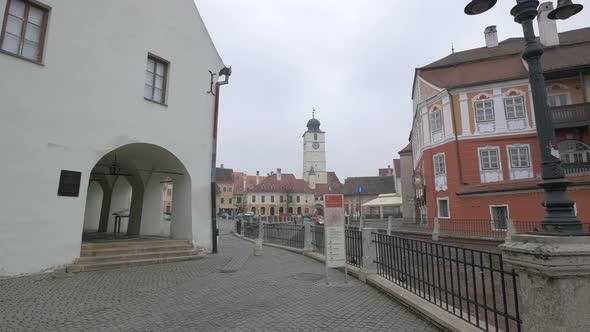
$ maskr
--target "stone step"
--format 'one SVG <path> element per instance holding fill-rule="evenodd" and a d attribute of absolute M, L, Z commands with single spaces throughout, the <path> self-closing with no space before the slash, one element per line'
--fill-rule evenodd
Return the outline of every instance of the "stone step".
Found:
<path fill-rule="evenodd" d="M 207 257 L 206 253 L 195 253 L 194 254 L 175 257 L 169 257 L 157 258 L 134 260 L 112 262 L 94 263 L 77 263 L 67 267 L 66 270 L 69 273 L 85 272 L 111 269 L 132 267 L 156 264 L 168 263 L 199 259 Z"/>
<path fill-rule="evenodd" d="M 110 256 L 101 256 L 81 257 L 78 262 L 78 264 L 102 263 L 111 262 L 131 261 L 148 259 L 159 258 L 175 257 L 188 256 L 197 254 L 202 253 L 191 248 L 187 250 L 167 250 L 152 252 L 147 252 L 128 254 L 122 254 Z"/>
<path fill-rule="evenodd" d="M 184 245 L 191 244 L 190 241 L 184 240 L 142 240 L 137 241 L 130 241 L 108 242 L 96 242 L 98 243 L 83 242 L 81 246 L 82 250 L 87 249 L 96 249 L 129 248 L 138 248 L 158 246 L 175 245 Z"/>
<path fill-rule="evenodd" d="M 189 244 L 186 243 L 181 245 L 163 245 L 157 246 L 139 247 L 117 248 L 102 248 L 98 249 L 90 248 L 83 248 L 81 251 L 81 258 L 86 257 L 113 256 L 131 254 L 135 254 L 165 251 L 192 250 L 194 248 Z"/>

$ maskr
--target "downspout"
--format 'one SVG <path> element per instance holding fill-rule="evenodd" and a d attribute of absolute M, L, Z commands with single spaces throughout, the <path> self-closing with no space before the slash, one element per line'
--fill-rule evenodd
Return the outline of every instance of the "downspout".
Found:
<path fill-rule="evenodd" d="M 460 150 L 457 129 L 456 124 L 457 124 L 456 120 L 453 96 L 449 93 L 451 109 L 451 113 L 453 122 L 453 130 L 455 138 L 455 143 L 457 152 L 456 154 L 458 166 L 460 183 L 464 185 L 468 184 L 464 182 L 462 168 L 462 163 Z"/>
<path fill-rule="evenodd" d="M 588 103 L 589 102 L 588 97 L 589 97 L 587 93 L 585 82 L 585 78 L 582 72 L 580 72 L 579 75 L 580 82 L 581 88 L 583 93 L 584 103 Z"/>
<path fill-rule="evenodd" d="M 211 169 L 211 209 L 212 243 L 212 253 L 218 253 L 218 247 L 217 238 L 219 234 L 219 231 L 217 227 L 216 212 L 216 159 L 217 143 L 218 121 L 219 106 L 220 86 L 228 84 L 232 72 L 231 68 L 225 67 L 219 72 L 219 76 L 224 76 L 224 80 L 216 82 L 215 87 L 214 121 L 213 126 L 212 166 Z"/>

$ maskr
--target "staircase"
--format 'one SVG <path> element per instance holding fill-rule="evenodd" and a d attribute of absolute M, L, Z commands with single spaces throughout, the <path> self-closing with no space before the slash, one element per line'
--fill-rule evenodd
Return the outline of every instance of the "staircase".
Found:
<path fill-rule="evenodd" d="M 181 240 L 137 240 L 133 241 L 89 243 L 85 242 L 82 243 L 80 258 L 76 263 L 66 267 L 66 271 L 71 273 L 102 270 L 166 263 L 198 259 L 206 257 L 207 253 L 201 250 L 195 249 L 189 241 Z"/>

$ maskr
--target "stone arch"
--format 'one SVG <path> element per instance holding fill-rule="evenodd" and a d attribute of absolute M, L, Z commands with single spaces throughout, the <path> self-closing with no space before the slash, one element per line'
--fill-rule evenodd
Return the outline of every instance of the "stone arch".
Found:
<path fill-rule="evenodd" d="M 191 177 L 185 166 L 172 152 L 160 146 L 147 143 L 133 143 L 124 145 L 105 153 L 97 160 L 90 173 L 89 186 L 93 182 L 99 183 L 103 193 L 102 205 L 100 215 L 99 232 L 111 232 L 114 228 L 114 218 L 112 214 L 117 207 L 121 205 L 121 195 L 116 195 L 118 184 L 127 182 L 131 189 L 131 194 L 128 206 L 128 226 L 125 232 L 128 235 L 163 235 L 175 239 L 192 240 L 193 236 L 192 223 L 192 196 Z M 162 225 L 164 217 L 162 186 L 163 181 L 172 179 L 174 187 L 174 198 L 172 202 L 172 210 L 169 234 L 162 234 Z M 87 204 L 86 209 L 93 208 Z"/>

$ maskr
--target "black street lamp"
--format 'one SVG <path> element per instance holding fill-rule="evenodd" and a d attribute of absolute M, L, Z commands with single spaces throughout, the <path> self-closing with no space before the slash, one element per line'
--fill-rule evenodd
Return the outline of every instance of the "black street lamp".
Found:
<path fill-rule="evenodd" d="M 567 189 L 569 182 L 565 178 L 560 159 L 556 157 L 557 153 L 555 134 L 551 114 L 548 106 L 545 82 L 541 61 L 543 50 L 536 39 L 533 24 L 533 20 L 538 14 L 539 1 L 533 0 L 517 0 L 517 5 L 510 11 L 516 22 L 522 25 L 526 45 L 521 57 L 528 63 L 529 71 L 529 80 L 531 85 L 535 114 L 536 126 L 542 161 L 542 180 L 539 184 L 545 191 L 544 205 L 546 213 L 542 223 L 542 229 L 534 234 L 556 236 L 590 235 L 584 232 L 582 225 L 575 215 L 574 202 L 567 194 Z M 552 19 L 567 19 L 582 10 L 583 6 L 578 4 L 573 4 L 571 0 L 559 0 L 557 8 L 550 13 L 548 17 Z M 496 4 L 497 0 L 473 0 L 465 8 L 465 14 L 474 15 L 480 14 L 490 9 Z"/>

